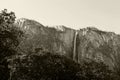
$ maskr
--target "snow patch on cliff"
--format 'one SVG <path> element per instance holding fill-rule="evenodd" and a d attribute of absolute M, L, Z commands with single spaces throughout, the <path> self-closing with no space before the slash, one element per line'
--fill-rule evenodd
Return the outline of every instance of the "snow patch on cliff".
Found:
<path fill-rule="evenodd" d="M 23 25 L 26 20 L 25 18 L 21 18 L 17 20 L 16 19 L 15 24 L 16 24 L 20 27 L 23 27 Z"/>
<path fill-rule="evenodd" d="M 54 28 L 58 31 L 65 31 L 65 27 L 63 26 L 55 26 Z"/>

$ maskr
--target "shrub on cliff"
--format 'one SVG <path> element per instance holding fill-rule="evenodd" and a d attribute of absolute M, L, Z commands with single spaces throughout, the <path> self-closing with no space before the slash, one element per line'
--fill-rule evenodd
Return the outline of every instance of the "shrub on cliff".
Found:
<path fill-rule="evenodd" d="M 84 76 L 82 80 L 119 80 L 120 79 L 118 75 L 116 73 L 109 69 L 109 67 L 107 65 L 100 61 L 97 61 L 97 62 L 93 60 L 89 59 L 84 59 L 81 64 L 81 67 L 82 71 L 80 71 L 76 74 L 78 74 L 78 76 L 82 77 L 80 76 Z"/>
<path fill-rule="evenodd" d="M 34 55 L 25 56 L 21 58 L 15 59 L 14 62 L 14 68 L 16 69 L 14 73 L 13 71 L 12 77 L 12 80 L 75 80 L 77 79 L 76 72 L 79 71 L 80 71 L 79 64 L 76 63 L 70 59 L 68 59 L 63 56 L 52 54 L 48 52 L 46 53 L 44 53 L 39 55 L 37 54 L 38 55 L 32 54 Z"/>
<path fill-rule="evenodd" d="M 50 53 L 48 52 L 39 52 L 41 53 L 34 54 L 36 53 L 25 56 L 19 57 L 13 61 L 13 66 L 14 70 L 11 77 L 12 79 L 13 80 L 118 80 L 116 75 L 110 70 L 108 68 L 104 63 L 100 62 L 99 63 L 91 60 L 85 61 L 87 60 L 82 61 L 84 62 L 80 64 L 74 62 L 73 60 L 69 59 L 64 56 L 59 55 Z"/>

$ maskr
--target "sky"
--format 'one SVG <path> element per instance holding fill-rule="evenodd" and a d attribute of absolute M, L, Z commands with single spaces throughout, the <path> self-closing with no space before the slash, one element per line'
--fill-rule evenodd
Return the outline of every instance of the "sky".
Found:
<path fill-rule="evenodd" d="M 120 34 L 120 0 L 0 0 L 0 10 L 7 9 L 9 10 L 7 11 L 11 11 L 15 12 L 17 19 L 20 18 L 26 18 L 35 20 L 46 26 L 47 24 L 48 26 L 63 25 L 71 28 L 78 29 L 88 27 L 95 27 L 101 30 L 110 31 L 112 31 L 116 33 Z"/>

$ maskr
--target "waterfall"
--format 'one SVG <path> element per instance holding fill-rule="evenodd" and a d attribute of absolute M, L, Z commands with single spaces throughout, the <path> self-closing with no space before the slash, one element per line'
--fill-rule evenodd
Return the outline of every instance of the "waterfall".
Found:
<path fill-rule="evenodd" d="M 76 56 L 77 58 L 76 47 L 76 43 L 78 32 L 76 30 L 74 38 L 73 51 L 73 60 L 77 62 Z"/>

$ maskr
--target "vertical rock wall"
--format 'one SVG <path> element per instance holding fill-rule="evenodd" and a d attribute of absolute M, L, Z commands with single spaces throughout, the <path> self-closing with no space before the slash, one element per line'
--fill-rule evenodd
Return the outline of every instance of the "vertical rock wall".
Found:
<path fill-rule="evenodd" d="M 75 61 L 80 63 L 83 59 L 88 58 L 98 61 L 99 60 L 103 61 L 106 64 L 112 69 L 116 69 L 119 70 L 120 64 L 120 36 L 115 34 L 116 33 L 101 31 L 95 28 L 86 28 L 78 30 L 71 29 L 64 26 L 48 27 L 46 27 L 39 23 L 35 21 L 26 19 L 21 19 L 17 21 L 16 20 L 16 25 L 21 28 L 24 32 L 25 37 L 22 40 L 19 46 L 19 50 L 22 51 L 24 52 L 22 53 L 30 53 L 28 52 L 33 51 L 37 48 L 41 48 L 40 47 L 47 49 L 49 51 L 57 53 L 61 55 L 64 55 L 71 58 Z"/>
<path fill-rule="evenodd" d="M 69 56 L 67 57 L 72 57 L 73 55 L 73 50 L 74 44 L 73 46 L 74 42 L 75 30 L 73 29 L 68 28 L 64 26 L 48 27 L 46 27 L 34 21 L 28 20 L 23 20 L 25 21 L 18 20 L 18 22 L 16 22 L 19 27 L 21 27 L 21 28 L 24 32 L 25 34 L 24 35 L 25 37 L 21 42 L 19 46 L 20 50 L 25 51 L 30 51 L 28 52 L 24 52 L 27 53 L 28 53 L 31 51 L 34 51 L 35 48 L 39 48 L 41 47 L 51 52 L 60 53 L 58 54 Z"/>

